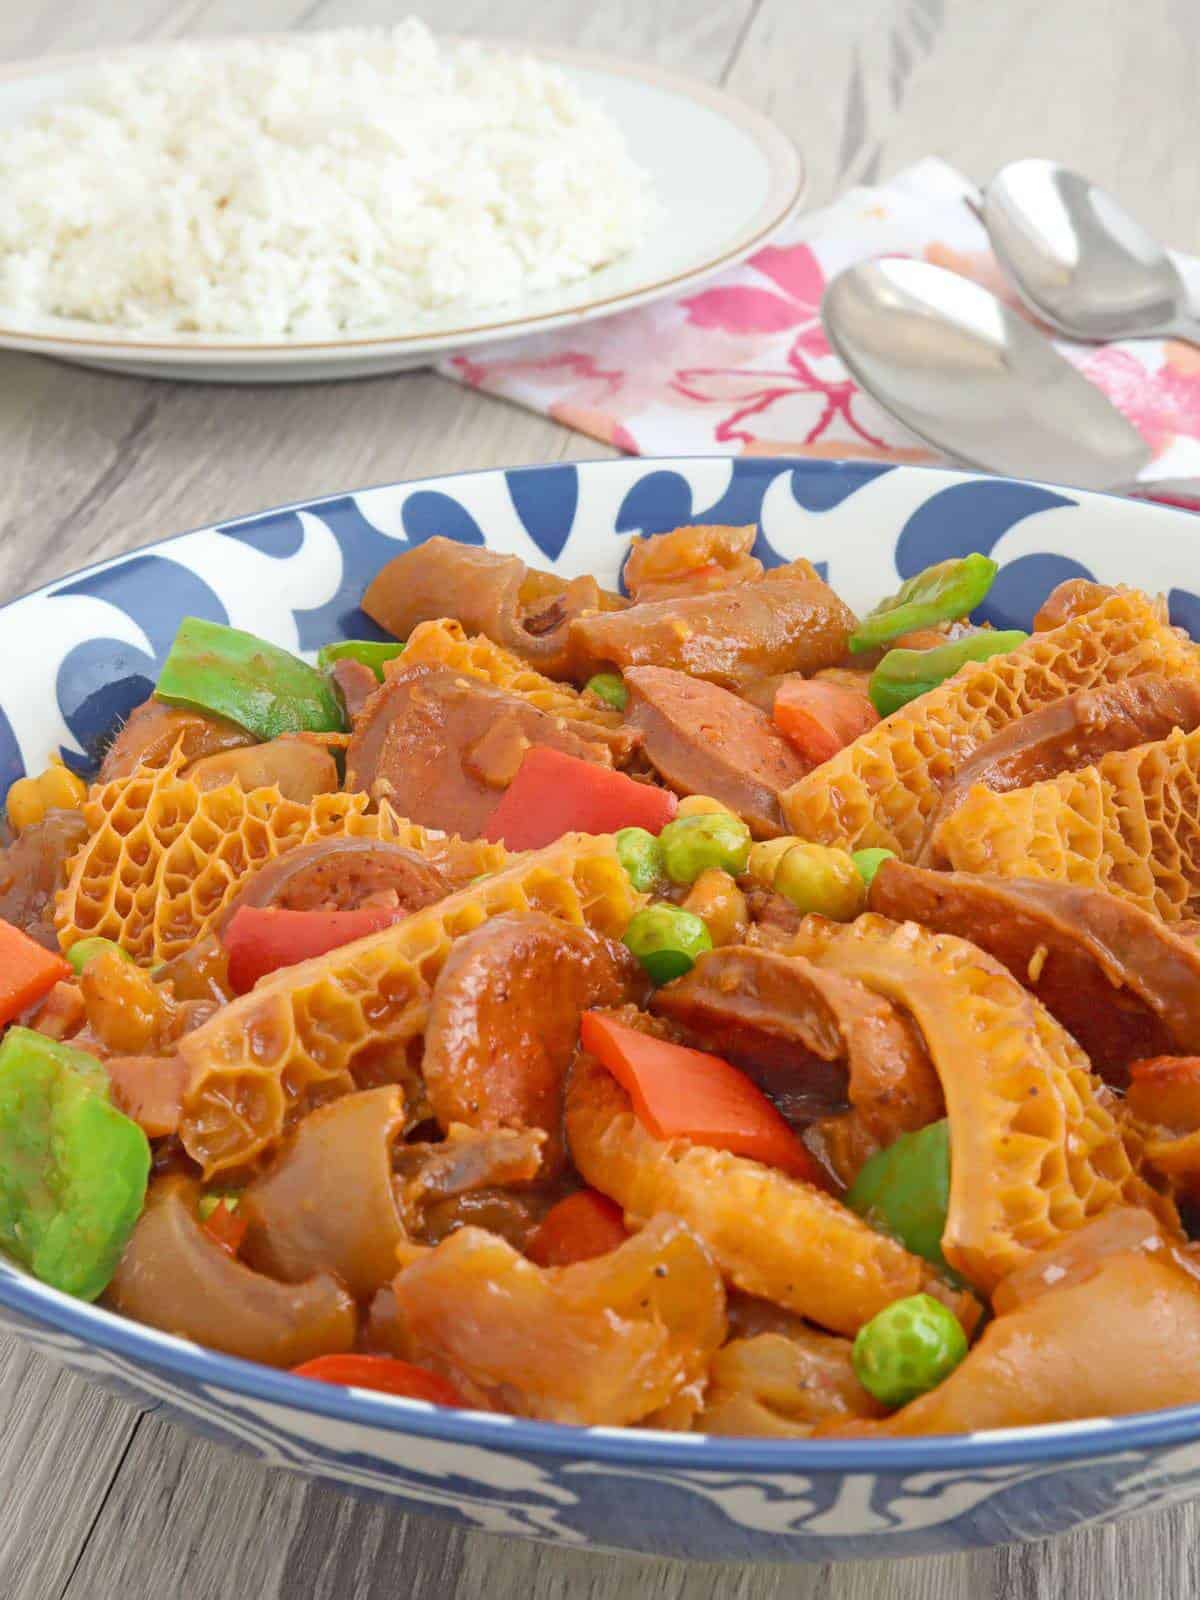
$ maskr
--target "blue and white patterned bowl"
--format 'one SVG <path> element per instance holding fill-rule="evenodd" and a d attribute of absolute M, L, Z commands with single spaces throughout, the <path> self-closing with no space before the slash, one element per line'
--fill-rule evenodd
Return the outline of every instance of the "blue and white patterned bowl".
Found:
<path fill-rule="evenodd" d="M 437 533 L 511 552 L 567 575 L 588 571 L 613 584 L 630 535 L 695 522 L 759 523 L 758 555 L 770 564 L 806 554 L 853 605 L 861 608 L 931 561 L 980 549 L 1002 564 L 987 612 L 1001 626 L 1027 626 L 1039 601 L 1060 578 L 1077 574 L 1169 593 L 1173 618 L 1200 636 L 1200 525 L 1187 513 L 1091 494 L 949 471 L 857 464 L 688 458 L 614 461 L 475 473 L 342 494 L 183 535 L 48 586 L 2 609 L 5 657 L 20 666 L 0 695 L 0 792 L 28 766 L 37 771 L 56 747 L 80 766 L 117 717 L 147 696 L 181 617 L 196 613 L 258 632 L 291 649 L 310 652 L 333 637 L 376 635 L 356 604 L 369 577 L 397 551 Z M 818 1561 L 948 1551 L 1049 1535 L 1200 1494 L 1200 1406 L 1120 1419 L 934 1440 L 827 1443 L 744 1440 L 537 1424 L 327 1387 L 200 1349 L 65 1297 L 0 1263 L 0 1322 L 76 1371 L 267 1462 L 474 1527 L 570 1544 L 709 1558 Z"/>

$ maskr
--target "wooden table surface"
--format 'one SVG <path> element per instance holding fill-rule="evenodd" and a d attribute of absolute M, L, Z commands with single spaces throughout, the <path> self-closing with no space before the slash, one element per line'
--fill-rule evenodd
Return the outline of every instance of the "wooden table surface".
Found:
<path fill-rule="evenodd" d="M 1192 0 L 609 0 L 71 0 L 0 0 L 0 60 L 155 38 L 389 21 L 410 10 L 446 30 L 569 43 L 656 61 L 723 85 L 777 118 L 805 151 L 813 203 L 935 152 L 981 181 L 1006 159 L 1045 153 L 1089 171 L 1175 246 L 1200 250 L 1200 164 L 1195 153 L 1196 84 L 1200 82 L 1200 4 Z M 0 1345 L 0 1592 L 9 1600 L 279 1600 L 425 1600 L 650 1596 L 667 1600 L 951 1600 L 1181 1600 L 1200 1591 L 1200 1522 L 1190 1506 L 1047 1544 L 918 1561 L 795 1568 L 712 1566 L 563 1552 L 409 1517 L 254 1465 L 100 1393 L 12 1343 Z M 0 354 L 0 600 L 75 567 L 192 526 L 345 487 L 466 468 L 597 456 L 602 448 L 551 423 L 422 373 L 354 383 L 275 388 L 176 385 L 104 376 L 18 354 Z"/>

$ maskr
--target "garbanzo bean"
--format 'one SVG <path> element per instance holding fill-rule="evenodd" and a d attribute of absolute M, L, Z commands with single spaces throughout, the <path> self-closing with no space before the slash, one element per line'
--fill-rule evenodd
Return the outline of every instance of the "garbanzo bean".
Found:
<path fill-rule="evenodd" d="M 851 921 L 866 908 L 867 887 L 850 854 L 839 849 L 801 841 L 784 855 L 776 871 L 775 889 L 803 912 L 820 914 L 836 921 Z"/>
<path fill-rule="evenodd" d="M 680 799 L 676 814 L 676 820 L 693 816 L 717 813 L 723 813 L 734 815 L 730 808 L 719 801 L 710 797 L 701 795 L 692 795 Z"/>
<path fill-rule="evenodd" d="M 851 921 L 866 908 L 867 886 L 851 855 L 845 851 L 790 837 L 785 837 L 755 845 L 751 851 L 747 870 L 757 882 L 781 895 L 803 912 L 820 914 L 837 921 Z"/>
<path fill-rule="evenodd" d="M 747 873 L 761 887 L 769 890 L 774 889 L 776 871 L 784 855 L 799 841 L 793 836 L 785 836 L 754 844 L 751 849 L 747 865 Z"/>
<path fill-rule="evenodd" d="M 700 917 L 706 924 L 714 947 L 740 942 L 746 934 L 749 919 L 746 900 L 734 879 L 727 872 L 711 867 L 700 874 L 683 902 L 683 909 Z"/>
<path fill-rule="evenodd" d="M 6 807 L 9 824 L 16 833 L 42 820 L 49 809 L 79 810 L 87 797 L 87 785 L 60 761 L 53 761 L 39 776 L 19 779 L 8 791 Z"/>

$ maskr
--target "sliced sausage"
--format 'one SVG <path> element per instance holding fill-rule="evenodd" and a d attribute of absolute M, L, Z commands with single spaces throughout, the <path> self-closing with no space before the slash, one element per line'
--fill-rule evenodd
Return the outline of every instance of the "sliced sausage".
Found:
<path fill-rule="evenodd" d="M 26 826 L 7 847 L 0 849 L 0 918 L 16 926 L 45 948 L 58 952 L 59 947 L 54 925 L 55 895 L 66 879 L 66 864 L 87 839 L 90 831 L 81 811 L 52 809 L 38 822 Z"/>
<path fill-rule="evenodd" d="M 1163 739 L 1177 726 L 1188 733 L 1200 725 L 1200 684 L 1148 675 L 1072 693 L 1009 724 L 980 746 L 955 773 L 929 820 L 917 863 L 934 864 L 942 858 L 936 841 L 939 829 L 977 783 L 995 792 L 1009 791 L 1095 764 L 1104 754 Z"/>
<path fill-rule="evenodd" d="M 103 783 L 128 776 L 140 765 L 160 766 L 165 764 L 176 744 L 182 740 L 182 753 L 186 761 L 194 761 L 219 752 L 253 744 L 253 737 L 235 724 L 224 719 L 166 705 L 151 697 L 132 712 L 108 749 L 100 768 L 99 779 Z"/>
<path fill-rule="evenodd" d="M 1113 1085 L 1125 1085 L 1130 1061 L 1159 1054 L 1200 1053 L 1200 947 L 1136 905 L 1100 890 L 1052 882 L 991 879 L 958 872 L 935 872 L 892 860 L 881 865 L 870 888 L 870 908 L 897 921 L 908 920 L 967 939 L 1002 962 L 1074 1036 L 1090 1058 L 1094 1069 Z"/>
<path fill-rule="evenodd" d="M 479 838 L 487 819 L 518 770 L 525 751 L 536 744 L 603 765 L 612 764 L 606 745 L 589 741 L 522 699 L 443 667 L 414 666 L 391 676 L 371 699 L 357 723 L 347 754 L 346 788 L 366 791 L 375 799 L 386 799 L 399 814 L 417 823 L 469 838 Z"/>
<path fill-rule="evenodd" d="M 201 790 L 210 790 L 235 781 L 246 791 L 266 787 L 277 787 L 283 798 L 307 805 L 317 794 L 334 792 L 338 787 L 338 774 L 335 760 L 329 750 L 309 740 L 286 734 L 267 742 L 213 754 L 196 761 L 186 768 L 184 775 L 196 783 Z"/>
<path fill-rule="evenodd" d="M 444 1130 L 459 1122 L 478 1129 L 540 1128 L 550 1135 L 544 1169 L 551 1172 L 562 1158 L 561 1129 L 563 1081 L 578 1043 L 580 1015 L 587 1008 L 618 1005 L 645 993 L 639 967 L 624 947 L 539 913 L 493 919 L 455 942 L 435 986 L 425 1036 L 423 1072 L 431 1107 Z"/>
<path fill-rule="evenodd" d="M 682 795 L 707 794 L 741 815 L 757 838 L 770 838 L 785 832 L 779 795 L 810 770 L 763 712 L 719 686 L 665 667 L 636 667 L 625 674 L 629 691 L 628 720 L 642 732 L 645 755 L 669 787 Z"/>
<path fill-rule="evenodd" d="M 241 906 L 276 907 L 293 910 L 353 910 L 368 902 L 389 903 L 411 913 L 446 896 L 452 887 L 445 874 L 414 851 L 393 842 L 365 838 L 329 837 L 298 846 L 260 867 L 224 910 L 216 926 L 219 933 Z"/>
<path fill-rule="evenodd" d="M 522 657 L 550 677 L 571 677 L 573 663 L 570 623 L 583 614 L 624 606 L 622 598 L 603 591 L 591 576 L 565 580 L 551 573 L 528 568 L 521 559 L 437 536 L 393 559 L 376 575 L 363 596 L 362 607 L 366 614 L 396 637 L 404 640 L 418 623 L 450 616 L 460 621 L 468 633 L 482 633 Z"/>
<path fill-rule="evenodd" d="M 619 613 L 585 616 L 570 625 L 582 668 L 614 663 L 623 670 L 646 666 L 672 668 L 737 691 L 765 676 L 795 671 L 810 674 L 837 663 L 845 655 L 856 618 L 821 579 L 774 579 L 768 577 L 714 592 L 639 604 Z"/>
<path fill-rule="evenodd" d="M 334 661 L 331 672 L 335 685 L 342 699 L 347 718 L 351 724 L 380 685 L 373 670 L 362 662 L 347 658 Z"/>
<path fill-rule="evenodd" d="M 651 1008 L 683 1029 L 693 1044 L 729 1059 L 746 1071 L 775 1101 L 790 1121 L 805 1122 L 843 1109 L 849 1100 L 867 1131 L 880 1143 L 890 1143 L 899 1133 L 923 1126 L 943 1115 L 944 1103 L 939 1082 L 917 1030 L 890 1002 L 855 981 L 822 969 L 802 958 L 760 948 L 731 946 L 702 955 L 688 974 L 655 992 Z"/>

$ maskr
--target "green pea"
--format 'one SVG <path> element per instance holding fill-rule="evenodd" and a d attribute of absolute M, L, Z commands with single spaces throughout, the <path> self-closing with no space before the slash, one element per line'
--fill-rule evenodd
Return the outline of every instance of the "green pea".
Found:
<path fill-rule="evenodd" d="M 638 911 L 629 922 L 622 940 L 640 962 L 655 985 L 662 985 L 688 972 L 698 957 L 713 946 L 707 926 L 701 918 L 669 903 L 660 902 Z"/>
<path fill-rule="evenodd" d="M 607 704 L 617 710 L 624 711 L 628 701 L 628 690 L 620 674 L 611 672 L 602 672 L 591 677 L 585 686 L 586 690 L 590 691 Z"/>
<path fill-rule="evenodd" d="M 941 684 L 968 662 L 988 660 L 992 656 L 1010 651 L 1026 640 L 1029 636 L 1021 630 L 983 630 L 927 650 L 894 649 L 888 652 L 871 675 L 867 691 L 879 715 L 886 717 L 903 705 Z"/>
<path fill-rule="evenodd" d="M 86 965 L 96 956 L 107 951 L 113 951 L 126 962 L 133 965 L 133 957 L 117 943 L 101 936 L 90 936 L 75 942 L 66 953 L 66 958 L 76 974 L 81 975 Z"/>
<path fill-rule="evenodd" d="M 665 879 L 665 870 L 662 850 L 657 838 L 645 828 L 633 826 L 619 829 L 614 836 L 618 856 L 634 888 L 640 893 L 651 893 L 662 887 Z"/>
<path fill-rule="evenodd" d="M 998 570 L 998 563 L 978 553 L 972 553 L 963 558 L 948 560 L 928 567 L 904 582 L 896 593 L 880 602 L 860 623 L 850 639 L 851 652 L 860 653 L 877 647 L 906 633 L 965 617 L 986 597 Z"/>
<path fill-rule="evenodd" d="M 845 1204 L 879 1231 L 893 1236 L 909 1250 L 944 1272 L 948 1270 L 941 1247 L 948 1214 L 950 1187 L 950 1143 L 948 1122 L 943 1119 L 917 1131 L 900 1135 L 893 1143 L 867 1159 L 845 1197 Z"/>
<path fill-rule="evenodd" d="M 853 862 L 869 890 L 875 876 L 883 862 L 889 859 L 895 859 L 895 852 L 885 848 L 867 848 L 852 853 Z"/>
<path fill-rule="evenodd" d="M 852 1362 L 860 1383 L 874 1397 L 889 1406 L 900 1407 L 937 1386 L 959 1365 L 968 1353 L 967 1337 L 959 1321 L 945 1305 L 926 1293 L 903 1298 L 884 1308 L 859 1330 L 853 1345 Z"/>
<path fill-rule="evenodd" d="M 737 877 L 746 871 L 752 841 L 749 828 L 741 819 L 728 812 L 710 812 L 680 818 L 666 825 L 658 836 L 667 875 L 676 884 L 692 884 L 706 869 L 717 868 Z"/>

